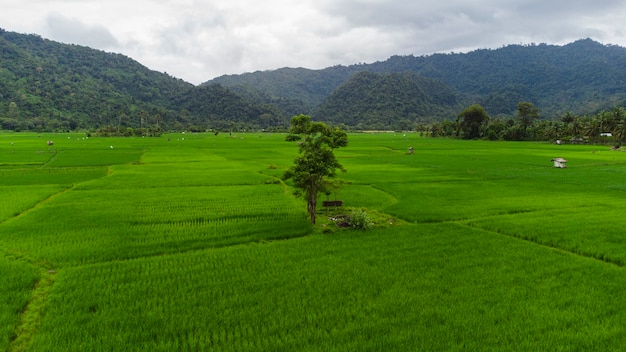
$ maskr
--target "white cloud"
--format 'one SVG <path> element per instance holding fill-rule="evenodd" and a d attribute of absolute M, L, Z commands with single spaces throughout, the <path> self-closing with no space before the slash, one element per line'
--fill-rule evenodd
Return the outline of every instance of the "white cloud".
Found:
<path fill-rule="evenodd" d="M 27 33 L 36 33 L 53 40 L 90 46 L 99 49 L 125 54 L 154 70 L 162 71 L 196 84 L 220 75 L 287 67 L 321 68 L 334 65 L 383 60 L 395 54 L 429 54 L 437 52 L 465 51 L 480 48 L 493 48 L 508 44 L 542 42 L 561 44 L 588 37 L 607 43 L 626 46 L 626 35 L 620 26 L 626 13 L 626 4 L 619 0 L 606 0 L 595 2 L 576 0 L 565 2 L 538 0 L 448 0 L 407 1 L 403 0 L 267 0 L 259 3 L 246 0 L 107 0 L 1 0 L 0 24 L 6 30 Z"/>
<path fill-rule="evenodd" d="M 59 14 L 51 14 L 46 19 L 47 33 L 61 42 L 73 44 L 79 44 L 96 48 L 117 48 L 119 44 L 115 37 L 103 25 L 89 25 L 84 23 L 79 20 L 65 17 Z"/>

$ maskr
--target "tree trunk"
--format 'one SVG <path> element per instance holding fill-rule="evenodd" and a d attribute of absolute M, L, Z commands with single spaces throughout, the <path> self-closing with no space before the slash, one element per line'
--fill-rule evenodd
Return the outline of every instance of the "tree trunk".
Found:
<path fill-rule="evenodd" d="M 314 225 L 316 222 L 316 211 L 317 195 L 313 194 L 308 201 L 308 211 L 310 215 L 311 223 Z"/>
<path fill-rule="evenodd" d="M 308 193 L 308 210 L 312 224 L 315 225 L 316 221 L 316 217 L 317 197 L 317 189 L 318 188 L 313 185 L 312 184 L 311 188 Z"/>

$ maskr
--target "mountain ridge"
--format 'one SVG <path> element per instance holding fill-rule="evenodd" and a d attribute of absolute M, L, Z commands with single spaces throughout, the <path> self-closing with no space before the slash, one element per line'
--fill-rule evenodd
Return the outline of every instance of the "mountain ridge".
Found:
<path fill-rule="evenodd" d="M 511 45 L 496 49 L 480 49 L 466 53 L 393 56 L 384 61 L 346 66 L 338 65 L 316 70 L 299 67 L 222 76 L 196 86 L 167 74 L 151 70 L 129 57 L 81 46 L 58 43 L 33 34 L 20 34 L 0 29 L 0 128 L 7 130 L 91 130 L 106 128 L 110 131 L 133 133 L 148 129 L 175 130 L 221 130 L 254 129 L 280 130 L 288 127 L 290 117 L 302 113 L 312 115 L 315 119 L 352 128 L 365 128 L 383 125 L 388 128 L 409 128 L 417 123 L 454 119 L 464 107 L 476 103 L 483 105 L 491 116 L 514 116 L 519 101 L 532 101 L 539 109 L 543 118 L 554 119 L 566 114 L 584 115 L 621 105 L 626 101 L 626 48 L 601 44 L 588 38 L 561 46 L 545 44 Z"/>
<path fill-rule="evenodd" d="M 480 102 L 493 115 L 514 115 L 518 101 L 534 101 L 547 118 L 555 118 L 568 112 L 579 114 L 593 113 L 603 108 L 608 108 L 616 102 L 623 102 L 626 98 L 626 48 L 613 45 L 603 45 L 587 37 L 562 46 L 546 44 L 520 45 L 510 45 L 495 49 L 478 49 L 467 53 L 435 54 L 424 56 L 393 56 L 385 61 L 347 66 L 335 66 L 317 71 L 326 72 L 331 91 L 338 87 L 353 74 L 364 71 L 381 73 L 414 72 L 426 77 L 439 80 L 462 93 L 467 104 Z M 221 76 L 202 84 L 221 84 L 227 87 L 246 84 L 258 89 L 256 82 L 263 81 L 262 89 L 280 96 L 294 96 L 312 94 L 296 85 L 285 84 L 286 79 L 279 85 L 271 85 L 275 71 L 258 71 L 239 75 Z M 298 74 L 302 77 L 311 76 L 311 72 L 281 69 L 281 74 L 291 73 L 290 81 L 295 81 Z M 306 106 L 314 105 L 325 97 L 313 96 Z M 603 97 L 594 97 L 595 92 L 601 92 Z"/>

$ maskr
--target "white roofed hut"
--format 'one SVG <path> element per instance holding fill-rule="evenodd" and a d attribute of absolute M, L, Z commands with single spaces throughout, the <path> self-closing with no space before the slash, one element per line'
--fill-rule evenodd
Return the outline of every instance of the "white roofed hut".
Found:
<path fill-rule="evenodd" d="M 557 168 L 566 168 L 567 166 L 566 167 L 567 160 L 562 158 L 554 158 L 550 160 L 554 163 L 554 167 Z"/>

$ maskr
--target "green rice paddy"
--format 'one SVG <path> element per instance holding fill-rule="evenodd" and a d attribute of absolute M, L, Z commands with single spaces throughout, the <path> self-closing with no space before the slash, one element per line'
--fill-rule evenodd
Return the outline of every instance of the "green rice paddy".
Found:
<path fill-rule="evenodd" d="M 348 147 L 335 152 L 348 172 L 341 175 L 347 185 L 336 195 L 346 205 L 338 210 L 319 208 L 319 226 L 310 226 L 305 205 L 279 177 L 294 159 L 298 149 L 280 134 L 243 133 L 234 135 L 172 134 L 157 138 L 90 138 L 81 134 L 0 134 L 0 351 L 585 351 L 621 351 L 626 344 L 626 200 L 626 153 L 603 146 L 471 141 L 421 138 L 416 134 L 350 134 Z M 364 208 L 377 223 L 371 231 L 340 230 L 327 217 Z M 554 169 L 550 160 L 556 156 L 569 160 L 567 169 Z"/>

